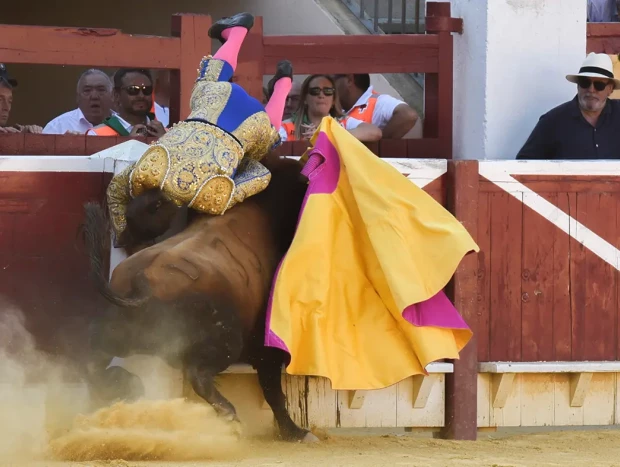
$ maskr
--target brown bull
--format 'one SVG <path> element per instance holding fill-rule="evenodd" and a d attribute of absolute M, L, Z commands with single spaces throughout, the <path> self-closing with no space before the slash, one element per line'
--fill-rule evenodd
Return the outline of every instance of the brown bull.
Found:
<path fill-rule="evenodd" d="M 266 306 L 276 267 L 292 241 L 307 182 L 300 174 L 300 165 L 297 161 L 272 157 L 264 164 L 272 171 L 272 179 L 267 189 L 235 206 L 223 216 L 212 216 L 175 208 L 156 191 L 148 192 L 133 200 L 128 211 L 128 232 L 123 239 L 130 256 L 116 267 L 108 284 L 103 266 L 109 235 L 108 221 L 101 207 L 92 203 L 86 205 L 86 241 L 95 280 L 100 291 L 112 304 L 93 325 L 91 335 L 93 359 L 89 369 L 89 382 L 96 393 L 106 401 L 137 398 L 143 390 L 139 378 L 120 367 L 106 368 L 112 356 L 125 357 L 134 354 L 148 354 L 160 356 L 172 366 L 181 367 L 196 393 L 213 406 L 222 416 L 237 420 L 234 406 L 215 388 L 214 377 L 235 362 L 250 363 L 256 370 L 266 400 L 272 409 L 283 440 L 317 441 L 316 436 L 294 424 L 287 411 L 281 385 L 281 374 L 288 355 L 280 350 L 264 346 Z"/>

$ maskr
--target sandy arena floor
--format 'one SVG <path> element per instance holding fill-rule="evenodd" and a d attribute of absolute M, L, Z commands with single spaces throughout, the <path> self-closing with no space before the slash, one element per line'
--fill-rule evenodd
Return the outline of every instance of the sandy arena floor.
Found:
<path fill-rule="evenodd" d="M 281 442 L 254 441 L 246 443 L 237 451 L 239 459 L 226 461 L 164 462 L 99 461 L 79 462 L 46 462 L 26 464 L 33 467 L 51 466 L 60 467 L 92 466 L 97 467 L 125 467 L 142 466 L 146 467 L 209 466 L 296 466 L 321 466 L 325 467 L 348 466 L 374 467 L 379 466 L 425 466 L 432 467 L 457 465 L 462 466 L 493 467 L 550 466 L 580 466 L 597 467 L 620 466 L 620 431 L 605 430 L 601 431 L 573 431 L 510 436 L 502 439 L 495 439 L 488 435 L 481 435 L 482 439 L 476 442 L 460 442 L 415 438 L 410 436 L 354 437 L 334 436 L 317 445 L 293 445 Z"/>

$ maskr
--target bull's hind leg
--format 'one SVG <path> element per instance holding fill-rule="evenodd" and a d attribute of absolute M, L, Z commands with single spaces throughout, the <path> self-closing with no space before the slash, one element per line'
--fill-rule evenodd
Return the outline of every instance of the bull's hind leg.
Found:
<path fill-rule="evenodd" d="M 261 356 L 255 364 L 259 380 L 265 399 L 271 408 L 278 425 L 281 438 L 287 441 L 318 442 L 318 438 L 309 431 L 297 426 L 290 416 L 286 408 L 286 400 L 282 388 L 281 377 L 282 379 L 282 367 L 286 358 L 286 354 L 282 351 L 275 348 L 265 347 L 261 352 Z"/>

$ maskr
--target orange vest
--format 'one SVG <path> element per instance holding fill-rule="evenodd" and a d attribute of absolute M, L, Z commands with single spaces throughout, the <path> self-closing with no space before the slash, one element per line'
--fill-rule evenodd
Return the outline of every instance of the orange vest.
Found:
<path fill-rule="evenodd" d="M 376 93 L 373 91 L 366 104 L 356 106 L 347 113 L 347 117 L 351 117 L 362 121 L 366 123 L 372 123 L 372 119 L 377 100 L 380 94 Z"/>
<path fill-rule="evenodd" d="M 294 122 L 284 122 L 280 125 L 285 129 L 287 137 L 285 141 L 292 141 L 296 140 L 295 133 L 295 127 Z"/>
<path fill-rule="evenodd" d="M 95 133 L 98 136 L 119 136 L 118 132 L 112 128 L 106 125 L 99 125 L 99 126 L 92 128 L 91 131 Z"/>

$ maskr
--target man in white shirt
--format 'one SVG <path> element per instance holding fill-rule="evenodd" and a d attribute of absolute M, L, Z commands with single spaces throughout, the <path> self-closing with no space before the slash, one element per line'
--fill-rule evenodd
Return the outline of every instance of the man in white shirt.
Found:
<path fill-rule="evenodd" d="M 112 105 L 112 81 L 103 71 L 96 69 L 89 69 L 80 76 L 77 85 L 77 102 L 78 108 L 60 115 L 49 122 L 43 129 L 43 134 L 64 134 L 68 133 L 79 134 L 84 134 L 93 127 L 102 123 L 104 119 L 109 117 L 114 113 L 111 109 Z"/>
<path fill-rule="evenodd" d="M 340 74 L 334 76 L 340 102 L 347 116 L 378 126 L 382 130 L 384 139 L 400 139 L 413 128 L 418 118 L 417 112 L 404 102 L 389 95 L 375 93 L 370 82 L 370 74 Z"/>
<path fill-rule="evenodd" d="M 116 109 L 118 113 L 106 119 L 99 125 L 87 131 L 87 135 L 108 136 L 141 136 L 160 137 L 167 131 L 160 121 L 152 119 L 151 109 L 153 105 L 153 80 L 150 71 L 145 69 L 120 69 L 115 74 L 113 79 L 114 89 L 113 96 Z"/>

